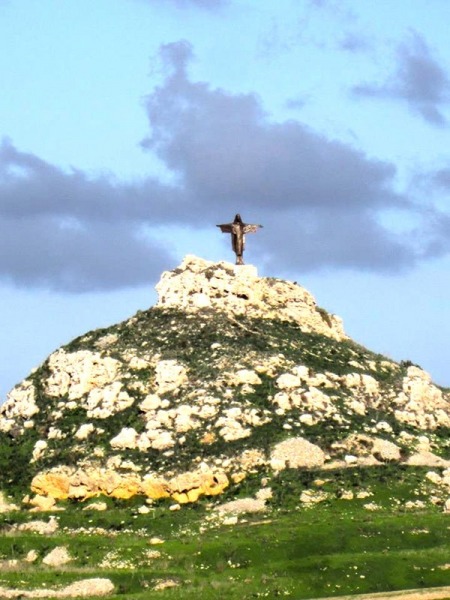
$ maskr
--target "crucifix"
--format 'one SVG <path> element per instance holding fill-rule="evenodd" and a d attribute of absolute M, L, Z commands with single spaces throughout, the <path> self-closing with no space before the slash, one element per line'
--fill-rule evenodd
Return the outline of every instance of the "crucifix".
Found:
<path fill-rule="evenodd" d="M 251 224 L 247 224 L 242 221 L 240 214 L 236 214 L 234 221 L 231 223 L 217 225 L 223 233 L 231 233 L 232 248 L 236 255 L 236 265 L 244 265 L 243 254 L 245 247 L 245 233 L 253 233 L 263 226 L 261 225 Z"/>

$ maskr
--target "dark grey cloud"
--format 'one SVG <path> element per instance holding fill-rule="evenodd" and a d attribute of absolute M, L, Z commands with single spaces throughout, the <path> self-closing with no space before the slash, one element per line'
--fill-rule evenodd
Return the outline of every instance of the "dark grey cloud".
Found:
<path fill-rule="evenodd" d="M 418 33 L 412 33 L 409 41 L 398 48 L 397 55 L 397 66 L 395 72 L 383 83 L 363 83 L 354 87 L 352 91 L 355 96 L 362 98 L 377 98 L 405 102 L 410 108 L 428 122 L 436 126 L 441 127 L 448 125 L 447 119 L 444 112 L 450 102 L 450 80 L 446 71 L 433 56 L 424 39 Z"/>
<path fill-rule="evenodd" d="M 64 171 L 30 153 L 22 152 L 6 139 L 0 147 L 0 276 L 19 285 L 45 286 L 68 291 L 110 289 L 147 283 L 173 263 L 169 245 L 160 245 L 158 227 L 182 226 L 194 236 L 197 230 L 212 227 L 231 218 L 239 211 L 247 221 L 264 223 L 265 228 L 252 239 L 252 256 L 265 262 L 275 272 L 296 272 L 325 267 L 394 271 L 410 267 L 423 258 L 448 251 L 441 241 L 443 227 L 436 227 L 436 236 L 418 227 L 413 236 L 395 234 L 382 224 L 384 211 L 401 211 L 421 219 L 421 212 L 406 195 L 395 191 L 396 171 L 393 164 L 371 158 L 343 143 L 325 138 L 299 121 L 274 122 L 269 118 L 255 94 L 233 94 L 190 79 L 188 73 L 193 48 L 185 41 L 162 46 L 161 59 L 167 71 L 162 81 L 144 101 L 151 129 L 142 143 L 144 151 L 155 153 L 173 173 L 173 186 L 150 177 L 136 183 L 124 183 L 107 176 L 93 177 L 79 170 Z"/>
<path fill-rule="evenodd" d="M 7 139 L 0 145 L 0 277 L 23 286 L 36 286 L 78 292 L 138 285 L 157 276 L 162 266 L 171 264 L 169 251 L 142 233 L 142 224 L 158 222 L 157 213 L 166 200 L 168 189 L 151 180 L 135 186 L 121 184 L 105 177 L 94 179 L 79 171 L 66 172 L 51 165 L 32 154 L 18 151 Z"/>

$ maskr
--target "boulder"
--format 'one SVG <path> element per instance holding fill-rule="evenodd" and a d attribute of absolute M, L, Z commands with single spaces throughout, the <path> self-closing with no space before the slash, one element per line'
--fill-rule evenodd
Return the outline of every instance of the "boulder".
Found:
<path fill-rule="evenodd" d="M 61 546 L 55 548 L 43 558 L 42 562 L 46 565 L 52 567 L 60 567 L 72 561 L 73 560 L 68 551 L 67 548 Z"/>
<path fill-rule="evenodd" d="M 287 468 L 314 468 L 321 467 L 325 461 L 325 453 L 318 446 L 313 444 L 301 437 L 291 438 L 277 444 L 273 449 L 270 455 L 270 465 L 276 472 Z"/>

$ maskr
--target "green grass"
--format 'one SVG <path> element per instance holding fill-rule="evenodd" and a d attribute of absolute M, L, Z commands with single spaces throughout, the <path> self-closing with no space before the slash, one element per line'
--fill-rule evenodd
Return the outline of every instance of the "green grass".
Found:
<path fill-rule="evenodd" d="M 189 598 L 242 600 L 263 597 L 317 598 L 330 596 L 450 585 L 450 570 L 441 568 L 450 562 L 450 516 L 442 514 L 442 508 L 427 502 L 422 511 L 405 510 L 404 500 L 420 498 L 420 490 L 424 492 L 423 469 L 388 471 L 384 481 L 380 469 L 353 469 L 344 473 L 316 472 L 314 481 L 307 481 L 306 473 L 290 471 L 279 476 L 278 487 L 286 487 L 281 498 L 273 479 L 274 497 L 266 514 L 241 515 L 236 525 L 222 525 L 213 515 L 211 501 L 187 506 L 176 512 L 167 511 L 167 502 L 157 503 L 147 515 L 138 514 L 138 502 L 110 501 L 107 512 L 81 511 L 81 505 L 66 503 L 64 512 L 55 513 L 61 526 L 55 535 L 47 537 L 10 529 L 14 523 L 49 517 L 24 512 L 0 515 L 0 560 L 23 559 L 29 550 L 35 550 L 40 557 L 32 564 L 21 563 L 15 568 L 0 567 L 0 585 L 22 588 L 55 587 L 88 577 L 109 577 L 116 587 L 115 599 L 168 598 L 182 600 Z M 42 564 L 42 558 L 55 546 L 66 546 L 75 560 L 62 568 L 53 569 Z M 313 485 L 321 477 L 320 487 L 329 494 L 328 500 L 311 508 L 304 507 L 299 501 L 300 491 Z M 340 489 L 370 489 L 373 496 L 364 500 L 340 500 L 336 492 Z M 154 584 L 167 578 L 180 583 L 179 587 L 153 592 Z M 118 561 L 128 563 L 124 569 L 112 559 L 110 567 L 101 565 L 110 551 L 115 551 Z M 366 502 L 377 502 L 379 510 L 372 512 L 363 507 Z M 165 544 L 149 545 L 152 536 L 164 538 Z M 147 558 L 146 552 L 158 549 L 161 557 Z M 216 498 L 214 504 L 224 500 Z"/>

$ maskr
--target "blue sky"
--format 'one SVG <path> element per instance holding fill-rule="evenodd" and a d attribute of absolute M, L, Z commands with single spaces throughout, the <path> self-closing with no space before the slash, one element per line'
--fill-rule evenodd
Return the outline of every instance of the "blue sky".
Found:
<path fill-rule="evenodd" d="M 411 360 L 429 371 L 437 383 L 450 386 L 450 282 L 450 40 L 448 36 L 450 5 L 446 0 L 109 0 L 65 2 L 60 0 L 0 0 L 0 139 L 0 388 L 0 398 L 55 348 L 87 330 L 113 323 L 155 303 L 154 286 L 162 270 L 174 268 L 188 252 L 213 260 L 233 260 L 228 241 L 214 226 L 240 213 L 247 222 L 263 223 L 264 228 L 248 240 L 246 260 L 258 266 L 260 274 L 296 280 L 312 292 L 320 305 L 343 317 L 347 332 L 359 342 L 397 360 Z"/>

